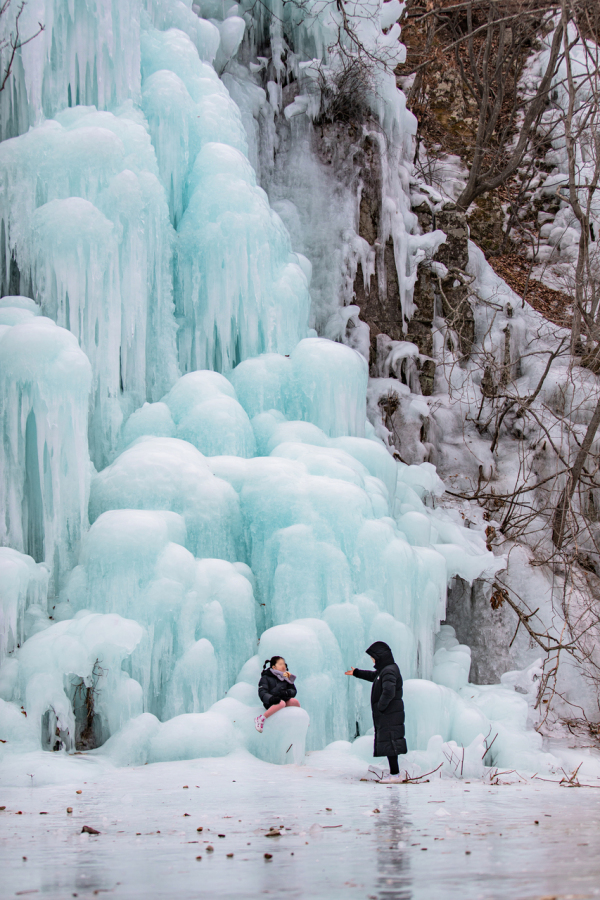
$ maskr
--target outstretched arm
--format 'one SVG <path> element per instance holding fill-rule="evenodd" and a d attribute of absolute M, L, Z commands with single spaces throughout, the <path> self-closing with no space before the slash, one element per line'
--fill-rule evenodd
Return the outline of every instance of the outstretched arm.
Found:
<path fill-rule="evenodd" d="M 377 674 L 376 671 L 370 670 L 362 670 L 353 668 L 351 673 L 354 677 L 370 682 L 374 682 Z"/>

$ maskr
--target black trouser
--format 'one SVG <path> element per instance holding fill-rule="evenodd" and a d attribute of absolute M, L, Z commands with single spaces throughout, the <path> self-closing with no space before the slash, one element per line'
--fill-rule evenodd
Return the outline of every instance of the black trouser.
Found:
<path fill-rule="evenodd" d="M 397 755 L 393 756 L 387 756 L 390 769 L 390 774 L 395 775 L 399 774 L 399 770 L 398 757 Z"/>

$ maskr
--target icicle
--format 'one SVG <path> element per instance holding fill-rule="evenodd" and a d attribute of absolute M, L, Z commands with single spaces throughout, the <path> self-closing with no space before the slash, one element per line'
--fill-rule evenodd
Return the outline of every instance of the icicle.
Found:
<path fill-rule="evenodd" d="M 7 329 L 0 337 L 0 392 L 3 440 L 0 444 L 0 469 L 4 476 L 0 483 L 0 542 L 28 554 L 37 562 L 47 561 L 52 568 L 52 588 L 55 592 L 62 577 L 76 563 L 81 535 L 86 526 L 91 464 L 89 460 L 87 440 L 88 399 L 92 377 L 90 364 L 73 335 L 43 316 Z"/>
<path fill-rule="evenodd" d="M 25 611 L 31 606 L 45 607 L 49 573 L 47 567 L 41 564 L 36 564 L 32 558 L 7 547 L 0 547 L 0 666 L 4 658 L 25 640 Z"/>

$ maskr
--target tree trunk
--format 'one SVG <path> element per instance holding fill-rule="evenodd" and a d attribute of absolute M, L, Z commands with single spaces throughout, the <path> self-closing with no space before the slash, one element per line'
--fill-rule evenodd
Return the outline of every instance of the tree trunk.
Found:
<path fill-rule="evenodd" d="M 567 481 L 562 493 L 553 518 L 553 526 L 552 537 L 553 543 L 559 550 L 563 543 L 567 516 L 573 495 L 581 476 L 582 470 L 600 424 L 600 401 L 599 399 L 586 432 L 585 436 L 574 463 L 567 477 Z"/>

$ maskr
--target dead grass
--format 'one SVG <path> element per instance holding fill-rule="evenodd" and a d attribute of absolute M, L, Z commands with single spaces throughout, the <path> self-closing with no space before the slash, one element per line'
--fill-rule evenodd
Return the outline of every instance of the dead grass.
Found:
<path fill-rule="evenodd" d="M 427 6 L 422 0 L 407 0 L 407 14 L 403 21 L 402 41 L 407 47 L 407 62 L 397 70 L 399 78 L 417 70 L 418 88 L 414 94 L 411 107 L 418 120 L 418 138 L 433 155 L 438 147 L 445 153 L 457 155 L 468 166 L 476 138 L 477 114 L 472 100 L 463 90 L 454 53 L 445 51 L 444 43 L 449 37 L 441 33 L 428 40 L 426 24 L 419 20 Z M 508 205 L 519 196 L 519 180 L 512 178 L 490 195 L 484 195 L 476 201 L 477 208 L 469 221 L 473 238 L 481 247 L 493 268 L 520 297 L 525 293 L 525 300 L 548 320 L 561 327 L 571 328 L 572 299 L 565 293 L 551 289 L 530 277 L 531 263 L 527 258 L 527 245 L 504 238 L 502 204 Z M 455 0 L 437 0 L 440 7 L 452 5 Z M 507 10 L 511 11 L 513 0 L 506 0 Z M 507 94 L 505 104 L 512 104 L 512 95 Z M 452 86 L 452 90 L 442 89 L 449 81 Z M 419 69 L 428 59 L 431 64 Z M 546 4 L 541 0 L 540 8 Z"/>
<path fill-rule="evenodd" d="M 547 319 L 560 327 L 570 328 L 572 317 L 572 298 L 562 292 L 551 289 L 542 283 L 529 277 L 531 262 L 525 259 L 517 253 L 508 253 L 501 256 L 493 257 L 489 259 L 490 264 L 501 278 L 521 297 L 525 296 L 527 302 Z"/>

